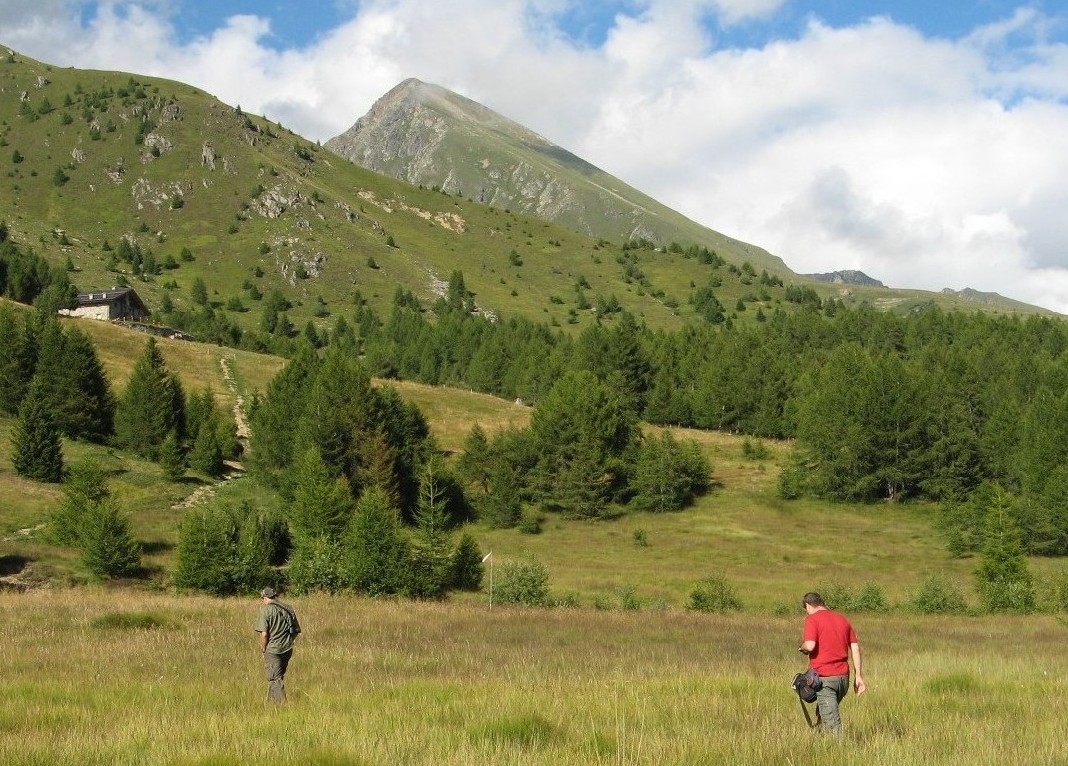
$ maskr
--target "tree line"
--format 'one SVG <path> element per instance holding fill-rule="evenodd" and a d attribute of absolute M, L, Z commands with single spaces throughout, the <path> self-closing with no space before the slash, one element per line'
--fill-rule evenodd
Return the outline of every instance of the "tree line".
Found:
<path fill-rule="evenodd" d="M 982 538 L 984 497 L 996 489 L 1006 492 L 1028 553 L 1068 554 L 1068 516 L 1062 499 L 1068 495 L 1068 395 L 1066 391 L 1068 327 L 1060 318 L 943 311 L 931 303 L 901 317 L 863 305 L 852 309 L 835 300 L 805 299 L 802 310 L 791 313 L 776 308 L 765 321 L 750 325 L 698 324 L 673 332 L 652 330 L 626 311 L 601 320 L 574 336 L 517 316 L 496 322 L 471 311 L 474 300 L 458 271 L 451 277 L 446 295 L 427 308 L 406 291 L 398 290 L 388 317 L 382 318 L 360 302 L 349 321 L 340 316 L 324 344 L 361 358 L 373 375 L 468 388 L 533 403 L 545 401 L 552 387 L 569 372 L 585 372 L 630 400 L 638 418 L 649 422 L 796 440 L 795 457 L 779 488 L 785 498 L 808 496 L 840 501 L 932 500 L 945 508 L 940 521 L 954 552 L 977 551 Z"/>

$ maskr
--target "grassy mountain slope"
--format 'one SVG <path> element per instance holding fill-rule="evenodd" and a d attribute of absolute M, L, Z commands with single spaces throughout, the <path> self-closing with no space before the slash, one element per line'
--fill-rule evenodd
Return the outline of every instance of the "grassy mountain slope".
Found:
<path fill-rule="evenodd" d="M 736 269 L 719 271 L 679 253 L 621 249 L 568 228 L 461 197 L 411 185 L 365 170 L 265 119 L 253 116 L 182 83 L 121 73 L 61 69 L 14 54 L 0 59 L 0 219 L 8 224 L 13 239 L 59 265 L 73 265 L 72 280 L 83 290 L 102 289 L 129 278 L 151 309 L 158 309 L 166 293 L 179 310 L 192 308 L 192 287 L 198 278 L 204 281 L 213 308 L 248 330 L 260 326 L 259 297 L 278 287 L 292 303 L 290 318 L 299 329 L 309 320 L 324 328 L 352 310 L 355 290 L 384 315 L 398 287 L 411 291 L 427 305 L 440 295 L 451 272 L 461 270 L 480 307 L 499 315 L 522 315 L 576 330 L 596 320 L 585 302 L 614 295 L 622 306 L 652 326 L 672 329 L 700 319 L 687 301 L 693 289 L 718 276 L 717 296 L 730 313 L 741 299 L 748 311 L 737 311 L 738 321 L 752 321 L 756 307 L 794 309 L 784 298 L 785 286 L 762 286 L 736 268 L 745 262 L 726 242 L 719 253 Z M 893 300 L 897 311 L 932 300 L 948 308 L 973 306 L 957 296 L 812 284 L 823 295 L 838 295 L 848 302 Z M 123 237 L 168 267 L 142 280 L 114 251 Z"/>
<path fill-rule="evenodd" d="M 644 238 L 665 246 L 673 241 L 703 244 L 738 265 L 747 259 L 754 267 L 787 277 L 794 276 L 781 260 L 757 247 L 733 239 L 694 222 L 539 135 L 477 103 L 438 86 L 409 78 L 385 95 L 346 132 L 326 142 L 325 147 L 363 166 L 415 184 L 439 187 L 451 193 L 463 193 L 484 203 L 560 223 L 590 236 L 616 242 Z"/>
<path fill-rule="evenodd" d="M 796 275 L 777 257 L 756 246 L 729 237 L 689 219 L 539 135 L 476 102 L 441 87 L 409 78 L 391 90 L 348 130 L 324 143 L 326 148 L 358 164 L 405 181 L 464 194 L 488 204 L 562 224 L 595 237 L 617 242 L 644 238 L 664 247 L 674 242 L 704 245 L 738 266 L 747 261 L 758 270 L 765 269 L 789 282 L 809 285 L 822 295 L 840 297 L 847 301 L 865 300 L 904 311 L 931 297 L 922 291 L 886 289 L 875 280 L 829 288 L 820 275 Z M 946 292 L 937 299 L 942 305 L 1001 311 L 1035 311 L 1033 307 L 992 294 L 984 294 L 981 301 L 966 291 L 956 294 Z"/>

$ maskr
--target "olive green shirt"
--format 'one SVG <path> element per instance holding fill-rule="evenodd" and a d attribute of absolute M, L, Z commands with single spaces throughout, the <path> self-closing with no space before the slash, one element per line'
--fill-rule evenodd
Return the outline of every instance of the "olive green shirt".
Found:
<path fill-rule="evenodd" d="M 260 633 L 266 633 L 268 638 L 266 652 L 273 654 L 284 654 L 292 649 L 295 637 L 300 634 L 301 629 L 294 611 L 289 606 L 276 601 L 272 601 L 261 608 L 254 630 Z"/>

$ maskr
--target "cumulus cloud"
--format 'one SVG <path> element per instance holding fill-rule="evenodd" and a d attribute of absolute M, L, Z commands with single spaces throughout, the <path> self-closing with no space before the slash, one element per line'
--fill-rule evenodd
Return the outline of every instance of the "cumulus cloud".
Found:
<path fill-rule="evenodd" d="M 1068 313 L 1068 86 L 1068 46 L 1051 41 L 1054 20 L 1028 7 L 959 39 L 937 39 L 879 16 L 848 27 L 833 27 L 813 18 L 801 32 L 750 48 L 719 48 L 714 31 L 732 25 L 761 23 L 782 8 L 785 0 L 636 0 L 587 4 L 582 9 L 608 26 L 595 45 L 556 26 L 576 0 L 365 0 L 352 4 L 349 19 L 300 49 L 271 46 L 271 21 L 260 15 L 233 16 L 218 28 L 180 44 L 169 22 L 170 3 L 105 2 L 91 6 L 70 0 L 0 0 L 2 43 L 57 65 L 129 70 L 186 81 L 248 111 L 262 113 L 311 138 L 324 140 L 345 130 L 397 81 L 412 76 L 451 88 L 513 118 L 704 224 L 770 249 L 800 273 L 856 267 L 894 286 L 992 290 Z"/>

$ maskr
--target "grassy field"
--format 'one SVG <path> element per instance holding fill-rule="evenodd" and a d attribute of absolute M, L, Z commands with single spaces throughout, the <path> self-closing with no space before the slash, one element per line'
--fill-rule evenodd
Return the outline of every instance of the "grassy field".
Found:
<path fill-rule="evenodd" d="M 518 764 L 1009 764 L 1062 764 L 1068 756 L 1068 649 L 1064 626 L 1051 617 L 995 618 L 865 617 L 855 620 L 866 651 L 869 694 L 845 701 L 846 738 L 839 742 L 809 732 L 787 681 L 801 663 L 795 651 L 802 616 L 711 616 L 675 611 L 518 610 L 474 605 L 380 602 L 354 598 L 311 597 L 293 600 L 305 628 L 288 675 L 289 703 L 280 709 L 268 704 L 252 627 L 257 601 L 228 600 L 84 589 L 0 595 L 5 643 L 4 695 L 0 695 L 0 757 L 9 764 Z"/>
<path fill-rule="evenodd" d="M 268 704 L 252 627 L 257 601 L 174 595 L 169 586 L 178 524 L 190 501 L 280 502 L 245 478 L 214 485 L 193 476 L 168 483 L 159 466 L 107 448 L 68 441 L 63 448 L 68 462 L 90 453 L 111 473 L 110 485 L 146 550 L 147 578 L 132 584 L 90 585 L 75 552 L 43 543 L 39 528 L 60 496 L 59 489 L 14 477 L 10 462 L 11 419 L 0 419 L 0 566 L 5 574 L 28 560 L 52 583 L 23 593 L 0 592 L 0 638 L 6 651 L 0 699 L 0 759 L 10 764 L 550 764 L 1068 764 L 1068 625 L 1062 615 L 922 618 L 903 605 L 927 577 L 938 572 L 957 584 L 974 605 L 974 558 L 952 559 L 933 530 L 937 508 L 922 504 L 839 505 L 779 500 L 774 485 L 790 444 L 765 441 L 766 458 L 749 459 L 742 436 L 676 429 L 676 436 L 696 440 L 711 462 L 716 489 L 683 513 L 627 514 L 595 522 L 545 516 L 540 535 L 470 526 L 483 551 L 492 551 L 494 566 L 535 559 L 548 569 L 552 594 L 577 608 L 519 609 L 490 606 L 488 588 L 438 603 L 318 596 L 293 598 L 305 628 L 289 679 L 290 703 L 280 709 Z M 858 588 L 876 582 L 895 610 L 890 614 L 853 614 L 865 650 L 869 695 L 845 702 L 847 737 L 839 743 L 809 732 L 787 680 L 804 665 L 795 650 L 802 620 L 798 597 L 808 589 Z M 272 357 L 161 340 L 164 355 L 190 391 L 209 384 L 226 403 L 262 390 L 282 362 Z M 455 453 L 474 422 L 489 431 L 527 423 L 530 408 L 471 392 L 399 383 L 399 393 L 421 406 L 441 447 Z M 98 342 L 103 362 L 120 390 L 145 339 L 104 325 L 82 323 Z M 745 610 L 725 616 L 691 613 L 684 608 L 698 579 L 722 575 L 736 590 Z M 1047 605 L 1064 561 L 1035 558 L 1028 563 Z"/>

